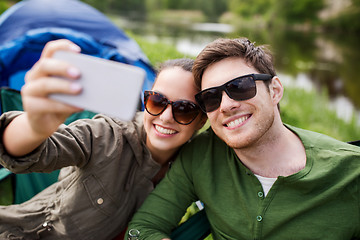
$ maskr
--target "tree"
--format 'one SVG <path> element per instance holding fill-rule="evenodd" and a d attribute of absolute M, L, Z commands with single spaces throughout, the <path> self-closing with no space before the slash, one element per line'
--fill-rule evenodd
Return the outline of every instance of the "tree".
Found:
<path fill-rule="evenodd" d="M 296 0 L 283 0 L 281 1 L 273 1 L 277 5 L 276 9 L 278 10 L 276 14 L 284 20 L 288 24 L 300 23 L 309 22 L 313 22 L 318 20 L 318 12 L 324 8 L 324 0 L 300 0 L 302 1 Z"/>
<path fill-rule="evenodd" d="M 247 18 L 251 18 L 257 15 L 265 15 L 269 12 L 272 7 L 272 5 L 271 1 L 267 0 L 230 0 L 229 5 L 229 7 L 230 11 L 237 15 L 241 17 Z"/>

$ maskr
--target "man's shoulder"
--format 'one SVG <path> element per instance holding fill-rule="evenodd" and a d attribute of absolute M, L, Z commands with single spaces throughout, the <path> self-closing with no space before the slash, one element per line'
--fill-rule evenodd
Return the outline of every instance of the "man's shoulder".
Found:
<path fill-rule="evenodd" d="M 301 140 L 306 150 L 311 148 L 314 149 L 333 151 L 335 152 L 342 151 L 350 152 L 356 155 L 360 155 L 360 147 L 353 145 L 343 141 L 341 141 L 325 134 L 299 128 L 285 124 L 285 126 L 297 135 Z"/>

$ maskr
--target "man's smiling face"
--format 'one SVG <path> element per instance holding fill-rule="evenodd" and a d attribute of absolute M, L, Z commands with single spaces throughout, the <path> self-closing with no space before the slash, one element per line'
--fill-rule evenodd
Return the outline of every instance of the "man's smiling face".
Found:
<path fill-rule="evenodd" d="M 256 81 L 257 92 L 256 96 L 250 99 L 242 101 L 238 101 L 231 99 L 224 91 L 222 95 L 222 100 L 219 108 L 207 114 L 212 128 L 217 135 L 231 147 L 237 149 L 247 147 L 258 141 L 261 137 L 265 135 L 271 127 L 274 121 L 274 112 L 276 105 L 270 96 L 269 90 L 263 81 Z M 246 63 L 242 58 L 227 58 L 213 64 L 206 68 L 202 77 L 202 90 L 213 87 L 219 86 L 237 77 L 249 74 L 259 73 L 255 68 Z"/>

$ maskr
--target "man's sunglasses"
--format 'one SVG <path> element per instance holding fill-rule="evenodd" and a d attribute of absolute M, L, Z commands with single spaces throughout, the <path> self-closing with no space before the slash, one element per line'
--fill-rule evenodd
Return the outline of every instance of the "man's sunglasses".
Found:
<path fill-rule="evenodd" d="M 183 125 L 187 125 L 191 123 L 197 116 L 201 111 L 198 105 L 190 101 L 185 100 L 181 100 L 173 102 L 169 100 L 163 95 L 159 93 L 152 91 L 144 91 L 144 103 L 146 111 L 153 116 L 157 116 L 161 114 L 167 108 L 168 104 L 171 104 L 173 117 L 176 122 Z"/>
<path fill-rule="evenodd" d="M 273 77 L 268 74 L 250 74 L 235 78 L 231 80 L 220 86 L 209 88 L 202 91 L 196 94 L 195 98 L 201 109 L 205 112 L 211 112 L 215 110 L 220 106 L 222 98 L 222 93 L 224 90 L 230 98 L 238 101 L 252 99 L 256 94 L 256 85 L 255 81 L 260 80 L 264 81 L 269 80 Z"/>

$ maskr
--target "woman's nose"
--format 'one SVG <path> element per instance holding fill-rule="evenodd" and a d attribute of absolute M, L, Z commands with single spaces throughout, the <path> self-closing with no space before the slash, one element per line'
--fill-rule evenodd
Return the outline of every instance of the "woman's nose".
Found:
<path fill-rule="evenodd" d="M 168 104 L 165 110 L 161 113 L 160 118 L 163 122 L 172 122 L 174 121 L 172 113 L 172 109 L 171 104 Z"/>

